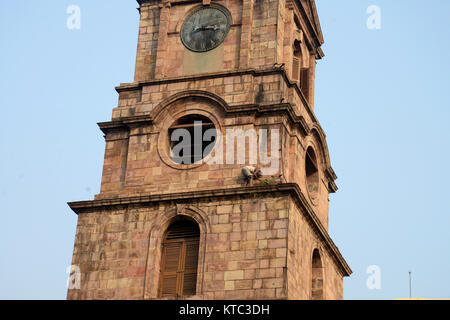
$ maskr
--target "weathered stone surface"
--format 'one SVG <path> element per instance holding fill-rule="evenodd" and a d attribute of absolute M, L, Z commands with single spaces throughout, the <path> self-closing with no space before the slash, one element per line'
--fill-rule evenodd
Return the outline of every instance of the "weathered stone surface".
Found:
<path fill-rule="evenodd" d="M 106 145 L 101 190 L 94 201 L 69 204 L 79 215 L 72 263 L 81 269 L 81 288 L 68 290 L 68 299 L 158 299 L 162 241 L 165 231 L 173 219 L 183 215 L 198 223 L 200 231 L 200 244 L 196 295 L 186 299 L 313 299 L 321 291 L 323 299 L 343 299 L 343 277 L 349 275 L 351 271 L 328 235 L 328 195 L 336 189 L 324 134 L 314 114 L 314 73 L 316 60 L 323 56 L 320 46 L 323 41 L 319 25 L 314 14 L 315 1 L 263 0 L 221 0 L 210 2 L 215 6 L 226 6 L 234 20 L 224 44 L 209 52 L 201 54 L 189 52 L 180 41 L 181 24 L 188 13 L 203 5 L 203 1 L 155 0 L 142 2 L 134 83 L 118 86 L 119 98 L 118 106 L 113 110 L 112 121 L 99 124 L 105 135 Z M 254 129 L 261 139 L 260 129 L 279 130 L 281 142 L 278 155 L 271 155 L 280 162 L 272 177 L 252 187 L 246 187 L 241 178 L 242 163 L 181 166 L 170 162 L 168 129 L 180 116 L 198 114 L 209 118 L 226 139 L 227 129 L 244 130 Z M 307 90 L 293 79 L 293 53 L 294 43 L 310 49 Z M 312 148 L 317 158 L 317 182 L 315 194 L 311 194 L 305 164 L 308 148 Z M 253 152 L 234 146 L 232 150 L 244 154 L 245 164 L 249 164 Z M 311 267 L 314 249 L 320 254 L 320 267 Z"/>

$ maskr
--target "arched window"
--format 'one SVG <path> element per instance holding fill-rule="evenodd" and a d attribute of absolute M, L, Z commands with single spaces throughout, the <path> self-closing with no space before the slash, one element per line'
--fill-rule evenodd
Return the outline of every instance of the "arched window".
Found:
<path fill-rule="evenodd" d="M 294 81 L 297 81 L 300 88 L 305 97 L 309 102 L 310 75 L 309 62 L 310 57 L 305 45 L 300 42 L 297 39 L 294 43 L 294 47 L 292 69 L 292 77 Z"/>
<path fill-rule="evenodd" d="M 310 196 L 313 201 L 317 200 L 319 193 L 319 170 L 316 156 L 312 146 L 307 149 L 305 160 L 305 166 L 306 178 L 307 188 Z"/>
<path fill-rule="evenodd" d="M 196 163 L 200 161 L 210 154 L 216 142 L 217 133 L 213 122 L 207 117 L 200 115 L 188 115 L 177 120 L 169 129 L 169 136 L 170 152 L 172 161 L 178 164 L 183 164 L 188 165 Z"/>
<path fill-rule="evenodd" d="M 323 269 L 322 262 L 319 251 L 318 249 L 315 249 L 313 253 L 312 264 L 312 288 L 311 299 L 314 300 L 322 300 L 324 299 L 323 292 Z"/>
<path fill-rule="evenodd" d="M 196 291 L 199 245 L 200 233 L 198 225 L 193 221 L 185 219 L 176 221 L 170 225 L 164 237 L 161 263 L 160 294 L 161 297 L 187 296 L 196 295 Z"/>

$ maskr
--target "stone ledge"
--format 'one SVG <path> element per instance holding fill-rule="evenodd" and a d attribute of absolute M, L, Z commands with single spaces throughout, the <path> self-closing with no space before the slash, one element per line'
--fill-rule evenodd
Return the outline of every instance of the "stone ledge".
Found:
<path fill-rule="evenodd" d="M 284 112 L 288 114 L 290 120 L 295 124 L 300 126 L 300 128 L 304 135 L 308 135 L 311 130 L 303 116 L 299 116 L 295 114 L 292 104 L 288 103 L 284 103 L 282 104 L 250 104 L 234 106 L 227 106 L 225 111 L 228 113 L 255 112 L 260 114 L 265 113 Z M 140 116 L 126 117 L 107 122 L 102 122 L 98 123 L 99 128 L 106 134 L 111 130 L 126 128 L 130 125 L 135 124 L 153 124 L 153 119 L 151 115 L 142 115 Z"/>
<path fill-rule="evenodd" d="M 129 91 L 139 90 L 144 86 L 148 86 L 173 83 L 182 82 L 189 82 L 191 81 L 230 77 L 246 75 L 259 76 L 272 75 L 277 74 L 281 75 L 288 87 L 294 87 L 310 117 L 315 123 L 319 123 L 309 103 L 302 92 L 297 82 L 290 80 L 285 69 L 278 67 L 267 67 L 265 68 L 260 68 L 256 69 L 254 68 L 234 70 L 194 75 L 175 77 L 164 78 L 130 83 L 123 83 L 115 88 L 118 93 Z"/>
<path fill-rule="evenodd" d="M 256 194 L 279 193 L 287 193 L 292 197 L 301 210 L 301 212 L 305 212 L 305 216 L 315 232 L 324 243 L 327 250 L 339 268 L 343 276 L 350 276 L 352 271 L 315 213 L 300 188 L 297 184 L 290 183 L 268 186 L 260 186 L 207 190 L 166 194 L 160 194 L 135 197 L 88 201 L 74 202 L 68 203 L 69 207 L 77 214 L 89 213 L 101 209 L 133 205 L 137 204 L 141 205 L 158 202 L 173 201 L 183 202 L 195 199 L 236 196 L 250 196 Z"/>

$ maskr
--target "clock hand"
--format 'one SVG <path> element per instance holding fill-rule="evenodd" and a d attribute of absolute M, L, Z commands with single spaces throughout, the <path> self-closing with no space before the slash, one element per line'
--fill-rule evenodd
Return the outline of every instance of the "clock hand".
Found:
<path fill-rule="evenodd" d="M 219 29 L 220 28 L 216 25 L 211 25 L 204 27 L 203 30 L 213 30 L 215 31 Z"/>
<path fill-rule="evenodd" d="M 196 26 L 192 31 L 192 33 L 195 33 L 199 31 L 213 30 L 215 31 L 219 29 L 221 29 L 216 25 L 211 25 L 209 26 Z"/>
<path fill-rule="evenodd" d="M 204 28 L 201 26 L 197 26 L 191 31 L 194 33 L 202 30 Z"/>

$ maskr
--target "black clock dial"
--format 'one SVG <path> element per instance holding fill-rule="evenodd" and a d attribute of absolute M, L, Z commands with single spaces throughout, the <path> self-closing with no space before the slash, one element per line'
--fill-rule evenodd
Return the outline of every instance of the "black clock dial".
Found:
<path fill-rule="evenodd" d="M 205 7 L 207 8 L 202 8 L 194 12 L 187 18 L 182 27 L 181 32 L 181 39 L 184 45 L 190 50 L 196 52 L 205 52 L 213 49 L 219 46 L 225 39 L 230 29 L 231 23 L 231 18 L 229 14 L 223 10 L 213 7 Z"/>

